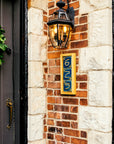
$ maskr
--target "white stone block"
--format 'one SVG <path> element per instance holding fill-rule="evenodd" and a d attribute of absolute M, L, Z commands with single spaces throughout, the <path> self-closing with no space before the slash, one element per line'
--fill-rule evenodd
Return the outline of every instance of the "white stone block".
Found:
<path fill-rule="evenodd" d="M 28 36 L 28 50 L 29 48 L 28 55 L 28 60 L 46 61 L 47 55 L 47 36 L 39 36 L 31 34 Z"/>
<path fill-rule="evenodd" d="M 93 11 L 102 9 L 107 8 L 111 8 L 112 6 L 112 0 L 80 0 L 80 14 L 82 14 L 89 13 Z"/>
<path fill-rule="evenodd" d="M 86 72 L 90 70 L 98 70 L 105 69 L 112 70 L 112 47 L 110 46 L 100 46 L 102 47 L 98 47 L 86 48 L 80 49 L 80 54 L 79 67 L 79 71 L 84 72 Z"/>
<path fill-rule="evenodd" d="M 95 131 L 89 131 L 88 134 L 88 144 L 111 144 L 112 142 L 112 133 L 111 132 L 109 133 L 103 133 Z"/>
<path fill-rule="evenodd" d="M 94 106 L 112 106 L 112 73 L 109 71 L 90 71 L 88 75 L 89 79 L 88 86 L 88 104 Z"/>
<path fill-rule="evenodd" d="M 99 107 L 101 108 L 97 107 L 81 106 L 79 108 L 79 129 L 92 130 L 94 130 L 104 132 L 111 132 L 112 120 L 112 110 L 111 108 Z"/>
<path fill-rule="evenodd" d="M 31 0 L 31 6 L 37 8 L 47 11 L 48 5 L 48 1 L 46 0 Z"/>
<path fill-rule="evenodd" d="M 28 87 L 43 87 L 44 83 L 43 82 L 43 69 L 42 62 L 29 62 L 28 65 Z"/>
<path fill-rule="evenodd" d="M 46 109 L 46 89 L 40 88 L 29 88 L 28 93 L 28 113 L 31 114 L 38 114 L 45 113 Z"/>
<path fill-rule="evenodd" d="M 43 115 L 36 115 L 32 116 L 28 116 L 28 141 L 33 141 L 43 139 Z"/>
<path fill-rule="evenodd" d="M 88 35 L 89 41 L 89 47 L 93 47 L 107 45 L 112 45 L 112 10 L 110 9 L 105 9 L 97 11 L 96 11 L 90 14 L 89 15 L 88 21 L 89 21 Z"/>
<path fill-rule="evenodd" d="M 28 33 L 33 33 L 39 35 L 43 35 L 43 11 L 38 9 L 32 8 L 31 7 L 28 11 Z"/>
<path fill-rule="evenodd" d="M 46 144 L 46 140 L 44 139 L 42 140 L 41 140 L 33 142 L 29 142 L 28 144 Z"/>

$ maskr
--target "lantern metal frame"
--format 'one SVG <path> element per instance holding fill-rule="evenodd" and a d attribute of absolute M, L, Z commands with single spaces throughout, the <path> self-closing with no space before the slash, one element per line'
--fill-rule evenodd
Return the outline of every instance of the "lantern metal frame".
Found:
<path fill-rule="evenodd" d="M 74 8 L 73 7 L 69 7 L 69 0 L 67 0 L 67 4 L 68 8 L 66 9 L 62 8 L 65 6 L 65 2 L 63 2 L 62 0 L 58 1 L 56 5 L 60 8 L 52 14 L 55 16 L 53 20 L 53 17 L 51 17 L 47 24 L 49 26 L 56 24 L 57 26 L 57 41 L 59 41 L 58 36 L 58 25 L 60 24 L 67 25 L 71 26 L 72 30 L 74 27 Z M 64 47 L 65 49 L 67 46 L 67 45 L 69 38 L 70 32 L 70 28 L 69 26 L 69 31 L 66 43 Z M 53 44 L 52 40 L 51 42 L 53 46 L 54 48 L 55 46 Z M 64 19 L 63 17 L 64 15 Z"/>

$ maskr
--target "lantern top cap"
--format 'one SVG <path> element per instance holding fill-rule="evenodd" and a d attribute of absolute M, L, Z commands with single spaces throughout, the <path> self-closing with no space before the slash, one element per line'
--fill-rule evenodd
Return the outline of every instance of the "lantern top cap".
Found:
<path fill-rule="evenodd" d="M 65 2 L 64 2 L 61 0 L 56 3 L 56 4 L 59 8 L 63 8 L 65 6 Z"/>

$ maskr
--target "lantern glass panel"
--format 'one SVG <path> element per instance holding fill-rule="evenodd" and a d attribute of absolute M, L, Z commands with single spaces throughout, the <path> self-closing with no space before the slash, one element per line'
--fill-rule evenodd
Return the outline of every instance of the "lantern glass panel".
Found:
<path fill-rule="evenodd" d="M 49 33 L 50 37 L 53 47 L 58 48 L 66 48 L 69 40 L 70 38 L 71 33 L 72 29 L 70 25 L 64 24 L 52 24 L 54 25 L 50 25 L 49 28 Z"/>

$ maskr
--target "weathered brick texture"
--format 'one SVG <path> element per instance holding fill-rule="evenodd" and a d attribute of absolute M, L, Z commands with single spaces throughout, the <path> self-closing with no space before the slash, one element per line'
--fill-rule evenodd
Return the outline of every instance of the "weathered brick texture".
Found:
<path fill-rule="evenodd" d="M 88 105 L 88 99 L 87 95 L 88 95 L 87 91 L 88 77 L 86 73 L 85 74 L 80 73 L 79 68 L 79 56 L 80 50 L 86 47 L 88 47 L 88 14 L 83 15 L 79 15 L 80 8 L 80 4 L 79 0 L 70 0 L 70 4 L 71 8 L 73 5 L 75 12 L 75 26 L 71 35 L 71 41 L 70 41 L 67 49 L 65 49 L 59 50 L 52 47 L 50 40 L 48 40 L 47 62 L 44 65 L 44 80 L 47 91 L 47 112 L 45 120 L 44 129 L 44 137 L 46 140 L 46 144 L 72 144 L 87 144 L 87 131 L 82 130 L 78 128 L 78 114 L 79 106 L 83 105 L 86 106 Z M 76 87 L 77 91 L 75 96 L 69 96 L 61 95 L 60 90 L 60 59 L 60 54 L 64 54 L 66 53 L 75 53 L 76 55 Z M 56 3 L 59 0 L 48 0 L 48 17 L 56 10 L 57 10 Z M 66 2 L 65 8 L 67 8 L 67 0 L 62 0 Z M 45 23 L 48 19 L 45 17 L 44 18 Z M 47 31 L 47 27 L 45 24 L 44 27 Z"/>

